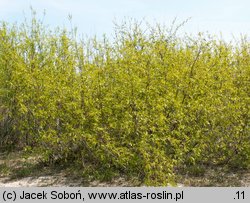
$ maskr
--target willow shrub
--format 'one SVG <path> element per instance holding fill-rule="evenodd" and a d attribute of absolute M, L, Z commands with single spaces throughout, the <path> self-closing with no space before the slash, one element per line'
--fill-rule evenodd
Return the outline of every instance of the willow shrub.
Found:
<path fill-rule="evenodd" d="M 236 43 L 228 43 L 210 36 L 199 35 L 195 37 L 177 37 L 175 29 L 165 29 L 158 25 L 143 29 L 136 23 L 126 23 L 116 26 L 114 38 L 110 41 L 105 36 L 101 39 L 77 40 L 75 31 L 69 31 L 63 29 L 49 30 L 34 17 L 30 24 L 25 23 L 20 26 L 2 23 L 0 29 L 0 103 L 1 143 L 13 143 L 39 151 L 45 160 L 78 163 L 85 168 L 90 165 L 89 174 L 99 171 L 108 177 L 116 173 L 137 176 L 147 185 L 164 185 L 173 182 L 176 169 L 185 166 L 198 166 L 202 164 L 219 165 L 241 168 L 249 167 L 250 155 L 249 110 L 250 43 L 244 39 Z"/>

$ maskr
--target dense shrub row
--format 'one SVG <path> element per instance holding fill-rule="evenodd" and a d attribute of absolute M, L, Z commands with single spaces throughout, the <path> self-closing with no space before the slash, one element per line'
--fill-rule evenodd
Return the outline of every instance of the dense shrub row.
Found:
<path fill-rule="evenodd" d="M 100 41 L 95 38 L 82 41 L 77 39 L 75 31 L 57 29 L 52 31 L 34 18 L 30 24 L 26 23 L 20 26 L 1 23 L 0 30 L 0 136 L 2 145 L 12 143 L 40 151 L 45 159 L 79 163 L 84 167 L 91 164 L 90 173 L 98 169 L 105 173 L 117 172 L 138 177 L 147 185 L 165 185 L 174 180 L 174 171 L 179 167 L 203 164 L 221 164 L 233 167 L 248 167 L 250 160 L 249 105 L 250 83 L 250 42 L 244 39 L 236 43 L 228 43 L 210 36 L 201 34 L 195 37 L 177 37 L 175 28 L 165 29 L 160 26 L 149 26 L 143 30 L 137 23 L 123 23 L 115 28 L 114 37 L 110 42 L 105 36 Z"/>

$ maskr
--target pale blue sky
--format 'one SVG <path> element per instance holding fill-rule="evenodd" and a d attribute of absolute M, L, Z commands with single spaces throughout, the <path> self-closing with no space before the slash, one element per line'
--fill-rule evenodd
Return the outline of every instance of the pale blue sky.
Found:
<path fill-rule="evenodd" d="M 126 17 L 131 17 L 140 20 L 144 18 L 149 21 L 165 22 L 168 26 L 176 16 L 179 22 L 191 17 L 191 20 L 182 29 L 183 32 L 194 33 L 201 31 L 208 31 L 211 33 L 219 34 L 221 32 L 225 38 L 230 39 L 232 35 L 238 37 L 240 33 L 250 35 L 250 0 L 0 0 L 0 20 L 11 22 L 22 22 L 24 18 L 24 12 L 29 18 L 30 10 L 30 4 L 41 17 L 44 9 L 46 12 L 45 23 L 51 26 L 69 26 L 68 18 L 68 14 L 72 14 L 73 18 L 73 24 L 78 27 L 79 32 L 89 35 L 106 33 L 110 34 L 114 27 L 112 22 L 116 17 L 118 20 Z"/>

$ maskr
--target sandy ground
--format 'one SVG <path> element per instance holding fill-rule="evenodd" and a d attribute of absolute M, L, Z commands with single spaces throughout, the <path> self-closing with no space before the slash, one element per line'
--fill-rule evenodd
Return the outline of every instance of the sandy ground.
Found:
<path fill-rule="evenodd" d="M 67 185 L 65 183 L 65 182 L 64 178 L 60 178 L 60 180 L 59 181 L 59 177 L 53 176 L 43 176 L 39 177 L 29 177 L 23 178 L 16 180 L 8 180 L 8 178 L 1 178 L 0 181 L 0 187 L 32 187 L 53 186 L 58 186 L 58 187 Z M 80 186 L 76 183 L 74 184 L 68 186 Z"/>
<path fill-rule="evenodd" d="M 15 180 L 10 180 L 7 178 L 0 178 L 0 187 L 84 187 L 82 186 L 94 187 L 98 186 L 99 187 L 104 187 L 109 186 L 107 187 L 118 186 L 127 186 L 125 181 L 123 179 L 119 179 L 113 182 L 109 183 L 103 183 L 96 181 L 91 182 L 87 185 L 83 184 L 81 181 L 77 180 L 70 180 L 67 178 L 61 176 L 57 176 L 49 175 L 50 176 L 31 177 L 27 177 Z"/>

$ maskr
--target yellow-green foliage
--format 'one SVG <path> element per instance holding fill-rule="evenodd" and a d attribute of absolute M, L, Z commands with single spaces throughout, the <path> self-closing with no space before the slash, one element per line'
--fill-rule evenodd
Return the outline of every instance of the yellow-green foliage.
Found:
<path fill-rule="evenodd" d="M 4 23 L 0 26 L 0 103 L 1 143 L 13 143 L 38 149 L 48 160 L 57 159 L 79 163 L 93 164 L 93 170 L 100 169 L 105 173 L 116 172 L 139 177 L 148 185 L 165 185 L 174 180 L 175 170 L 182 166 L 205 164 L 221 164 L 236 167 L 249 167 L 250 155 L 249 110 L 250 78 L 250 43 L 243 39 L 236 43 L 228 43 L 209 36 L 199 35 L 195 37 L 177 37 L 174 29 L 165 30 L 158 26 L 143 29 L 135 23 L 123 24 L 115 28 L 115 38 L 110 41 L 105 37 L 101 40 L 93 39 L 82 41 L 76 39 L 76 32 L 58 29 L 54 31 L 46 30 L 45 26 L 34 18 L 31 23 L 18 26 L 11 26 Z"/>

